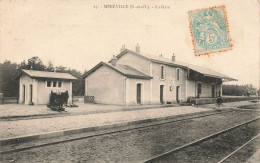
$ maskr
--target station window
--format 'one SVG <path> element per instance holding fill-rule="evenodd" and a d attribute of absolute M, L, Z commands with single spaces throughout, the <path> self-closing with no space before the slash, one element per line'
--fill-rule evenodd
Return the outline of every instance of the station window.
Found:
<path fill-rule="evenodd" d="M 161 66 L 161 79 L 165 79 L 165 67 L 163 66 Z"/>
<path fill-rule="evenodd" d="M 56 87 L 57 86 L 57 82 L 55 81 L 53 81 L 53 87 Z"/>
<path fill-rule="evenodd" d="M 47 81 L 47 87 L 51 87 L 51 81 Z"/>
<path fill-rule="evenodd" d="M 62 81 L 59 81 L 58 83 L 58 87 L 62 87 Z"/>
<path fill-rule="evenodd" d="M 176 70 L 176 78 L 178 82 L 180 79 L 180 69 L 178 67 Z"/>

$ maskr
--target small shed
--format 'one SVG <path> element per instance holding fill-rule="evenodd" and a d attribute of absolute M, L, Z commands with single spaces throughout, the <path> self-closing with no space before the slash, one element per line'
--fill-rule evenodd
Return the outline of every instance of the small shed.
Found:
<path fill-rule="evenodd" d="M 62 93 L 68 91 L 69 96 L 68 103 L 71 104 L 72 102 L 72 80 L 78 79 L 76 78 L 70 74 L 66 73 L 54 72 L 40 71 L 32 70 L 28 70 L 22 69 L 14 78 L 14 79 L 18 79 L 19 77 L 19 103 L 24 104 L 48 104 L 49 102 L 51 92 L 58 93 Z"/>

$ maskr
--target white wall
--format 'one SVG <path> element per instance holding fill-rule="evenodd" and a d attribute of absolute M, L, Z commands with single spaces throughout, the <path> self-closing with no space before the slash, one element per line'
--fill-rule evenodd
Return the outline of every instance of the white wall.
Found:
<path fill-rule="evenodd" d="M 164 101 L 167 102 L 176 102 L 176 87 L 179 86 L 180 86 L 180 96 L 179 96 L 181 101 L 186 101 L 186 72 L 185 70 L 180 68 L 180 79 L 181 80 L 177 81 L 176 76 L 176 67 L 175 67 L 164 65 L 165 73 L 165 79 L 161 79 L 161 65 L 163 64 L 156 63 L 152 63 L 152 75 L 153 77 L 152 82 L 153 92 L 153 96 L 152 100 L 154 104 L 159 104 L 160 102 L 160 85 L 164 85 Z M 170 90 L 170 87 L 172 87 L 172 90 Z"/>
<path fill-rule="evenodd" d="M 150 80 L 149 85 L 151 88 L 148 90 L 150 94 L 149 96 L 149 100 L 151 104 L 160 104 L 160 85 L 164 85 L 164 101 L 167 102 L 167 101 L 172 102 L 176 102 L 176 87 L 180 85 L 180 100 L 182 101 L 186 101 L 186 70 L 180 68 L 180 79 L 178 82 L 176 79 L 176 67 L 168 66 L 164 65 L 165 67 L 165 79 L 161 81 L 160 75 L 161 77 L 161 66 L 162 64 L 152 62 L 152 63 L 148 60 L 130 53 L 127 53 L 118 59 L 117 64 L 123 64 L 128 65 L 144 73 L 153 77 L 154 78 Z M 170 92 L 170 87 L 174 88 Z M 136 89 L 136 86 L 133 87 Z"/>
<path fill-rule="evenodd" d="M 85 95 L 90 96 L 94 96 L 95 100 L 96 103 L 111 104 L 125 105 L 125 96 L 124 94 L 125 90 L 125 86 L 124 82 L 126 77 L 106 66 L 102 66 L 95 71 L 86 78 L 85 79 L 85 83 L 87 83 L 85 90 Z"/>
<path fill-rule="evenodd" d="M 45 80 L 39 80 L 38 83 L 38 99 L 37 103 L 40 104 L 48 104 L 49 102 L 51 91 L 53 91 L 55 93 L 68 91 L 69 95 L 68 103 L 71 104 L 72 102 L 72 89 L 70 85 L 71 81 L 67 81 L 63 80 L 62 83 L 62 87 L 47 87 L 47 79 Z M 60 80 L 51 79 L 48 81 L 58 81 Z"/>
<path fill-rule="evenodd" d="M 128 52 L 129 53 L 127 53 L 122 56 L 117 60 L 117 64 L 121 64 L 128 65 L 133 68 L 137 69 L 137 70 L 146 74 L 149 75 L 149 65 L 150 61 L 146 59 Z"/>
<path fill-rule="evenodd" d="M 29 104 L 30 100 L 30 93 L 29 89 L 30 85 L 33 85 L 33 89 L 35 89 L 38 87 L 35 87 L 34 82 L 34 80 L 27 75 L 23 75 L 20 77 L 20 81 L 19 96 L 19 103 L 23 103 L 24 102 L 25 104 Z M 24 94 L 23 85 L 25 86 L 25 92 Z M 34 92 L 36 91 L 33 91 L 33 98 L 34 96 Z M 25 101 L 22 100 L 25 99 Z M 25 94 L 25 98 L 24 96 Z"/>
<path fill-rule="evenodd" d="M 51 92 L 52 91 L 57 93 L 58 92 L 63 92 L 68 91 L 69 95 L 68 104 L 72 103 L 72 82 L 67 80 L 50 79 L 50 81 L 62 81 L 62 87 L 47 87 L 47 82 L 46 84 L 47 79 L 33 79 L 27 75 L 22 75 L 20 78 L 19 98 L 19 103 L 23 103 L 23 85 L 25 85 L 25 99 L 24 103 L 27 104 L 29 104 L 30 100 L 30 85 L 34 86 L 33 87 L 33 97 L 32 102 L 35 104 L 48 104 Z"/>
<path fill-rule="evenodd" d="M 221 84 L 210 83 L 204 82 L 196 82 L 196 87 L 195 85 L 195 81 L 192 81 L 188 80 L 188 97 L 197 97 L 198 83 L 201 83 L 201 93 L 200 97 L 212 97 L 212 85 L 215 85 L 215 96 L 216 98 L 219 94 L 219 91 L 223 92 L 220 90 L 222 89 Z"/>
<path fill-rule="evenodd" d="M 141 84 L 141 104 L 147 105 L 150 104 L 150 82 L 149 80 L 139 79 L 131 79 L 130 77 L 129 82 L 129 88 L 127 92 L 127 97 L 128 95 L 129 99 L 127 103 L 127 105 L 137 105 L 137 84 Z"/>

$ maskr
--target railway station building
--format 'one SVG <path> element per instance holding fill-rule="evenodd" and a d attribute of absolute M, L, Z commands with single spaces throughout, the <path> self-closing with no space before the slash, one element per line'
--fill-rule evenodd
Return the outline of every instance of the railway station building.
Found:
<path fill-rule="evenodd" d="M 101 62 L 94 67 L 83 76 L 85 80 L 85 97 L 93 97 L 95 103 L 125 105 L 137 105 L 142 104 L 146 105 L 153 104 L 161 104 L 181 102 L 185 102 L 191 98 L 215 98 L 220 95 L 222 95 L 222 83 L 226 81 L 236 80 L 232 78 L 207 68 L 181 62 L 176 60 L 174 54 L 171 59 L 164 58 L 162 55 L 156 56 L 140 53 L 140 46 L 137 45 L 135 51 L 130 50 L 122 47 L 120 53 L 112 58 L 108 63 Z"/>
<path fill-rule="evenodd" d="M 72 80 L 76 79 L 75 77 L 67 73 L 52 72 L 29 70 L 22 69 L 14 78 L 14 79 L 18 79 L 19 77 L 19 103 L 24 104 L 48 104 L 50 99 L 50 96 L 51 92 L 58 93 L 62 93 L 68 91 L 69 98 L 68 99 L 68 103 L 71 104 L 72 102 Z"/>

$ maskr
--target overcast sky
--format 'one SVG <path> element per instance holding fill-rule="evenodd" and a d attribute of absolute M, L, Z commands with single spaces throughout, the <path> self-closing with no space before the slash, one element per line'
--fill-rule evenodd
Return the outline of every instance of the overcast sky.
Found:
<path fill-rule="evenodd" d="M 157 55 L 162 54 L 166 58 L 170 58 L 173 52 L 176 56 L 177 60 L 207 67 L 239 80 L 238 82 L 229 82 L 229 84 L 252 84 L 256 87 L 259 87 L 259 56 L 260 52 L 259 31 L 259 4 L 257 0 L 201 1 L 157 1 L 130 1 L 122 0 L 97 2 L 93 1 L 73 0 L 57 0 L 51 1 L 29 0 L 25 1 L 20 0 L 16 1 L 0 1 L 0 24 L 1 28 L 0 43 L 0 62 L 7 60 L 18 63 L 28 59 L 34 56 L 39 56 L 46 65 L 50 61 L 56 66 L 62 65 L 82 71 L 90 69 L 101 61 L 107 62 L 113 55 L 117 55 L 121 46 L 125 44 L 127 48 L 134 50 L 137 43 L 141 46 L 141 52 Z M 190 33 L 188 16 L 187 11 L 192 10 L 221 5 L 226 5 L 230 34 L 234 45 L 233 49 L 226 52 L 215 53 L 209 57 L 205 56 L 194 57 L 192 39 Z M 102 6 L 108 4 L 127 5 L 136 4 L 153 6 L 158 5 L 170 6 L 170 9 L 107 9 L 102 8 L 96 9 L 92 6 Z"/>

